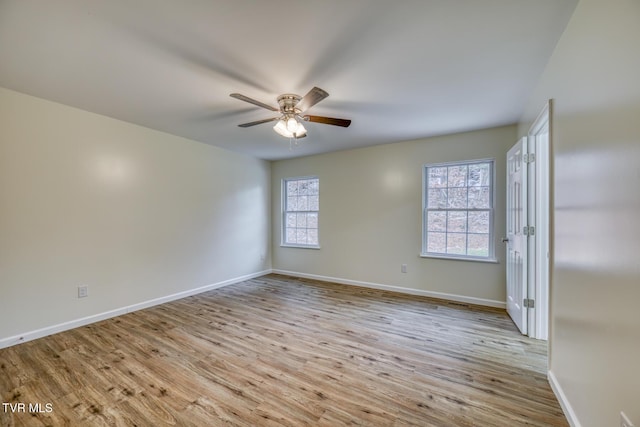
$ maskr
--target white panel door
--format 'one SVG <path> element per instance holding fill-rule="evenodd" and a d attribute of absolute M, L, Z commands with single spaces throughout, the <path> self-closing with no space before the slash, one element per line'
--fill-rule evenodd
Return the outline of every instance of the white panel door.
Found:
<path fill-rule="evenodd" d="M 516 325 L 523 334 L 527 334 L 527 310 L 524 306 L 524 300 L 527 296 L 527 237 L 524 233 L 524 229 L 527 224 L 527 165 L 526 161 L 527 147 L 527 139 L 524 137 L 510 149 L 507 156 L 507 234 L 506 238 L 507 248 L 507 311 Z"/>

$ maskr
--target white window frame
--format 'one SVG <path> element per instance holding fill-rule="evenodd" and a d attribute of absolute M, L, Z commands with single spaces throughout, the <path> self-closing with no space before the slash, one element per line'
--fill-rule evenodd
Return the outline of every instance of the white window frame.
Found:
<path fill-rule="evenodd" d="M 437 258 L 457 260 L 489 262 L 496 263 L 495 252 L 495 232 L 494 228 L 495 218 L 495 207 L 496 203 L 495 196 L 496 192 L 495 187 L 495 159 L 491 158 L 480 159 L 439 163 L 425 164 L 422 169 L 423 173 L 422 188 L 423 192 L 422 209 L 422 250 L 420 256 L 426 258 Z M 428 252 L 428 229 L 427 225 L 428 213 L 430 209 L 428 205 L 428 178 L 429 180 L 428 171 L 431 168 L 471 165 L 484 163 L 490 163 L 490 205 L 489 209 L 477 209 L 483 211 L 489 210 L 489 244 L 487 256 L 478 256 L 462 254 L 454 254 L 434 252 Z M 477 210 L 467 208 L 465 209 L 440 209 L 445 212 L 454 210 L 469 212 Z M 467 243 L 469 234 L 468 229 L 464 232 L 467 236 Z"/>
<path fill-rule="evenodd" d="M 282 179 L 281 188 L 281 242 L 280 246 L 284 247 L 314 249 L 320 249 L 319 228 L 319 197 L 320 193 L 319 186 L 319 180 L 318 176 L 300 176 L 298 177 L 291 177 Z M 287 225 L 286 218 L 288 213 L 316 213 L 318 220 L 318 244 L 313 244 L 287 243 L 286 238 Z M 287 210 L 287 182 L 294 181 L 309 180 L 314 179 L 318 180 L 318 210 L 290 211 Z"/>

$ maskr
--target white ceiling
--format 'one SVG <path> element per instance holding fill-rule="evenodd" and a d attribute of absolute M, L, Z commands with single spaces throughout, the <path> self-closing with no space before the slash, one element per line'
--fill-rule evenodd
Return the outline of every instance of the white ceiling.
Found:
<path fill-rule="evenodd" d="M 578 0 L 195 0 L 0 0 L 0 86 L 162 131 L 267 159 L 279 159 L 490 127 L 516 122 Z M 324 89 L 331 95 L 311 109 L 310 114 L 352 119 L 351 127 L 343 128 L 313 123 L 305 124 L 309 135 L 291 152 L 288 140 L 274 133 L 271 123 L 240 129 L 237 124 L 275 116 L 272 112 L 229 97 L 234 91 L 275 106 L 279 93 L 304 94 L 315 85 Z"/>

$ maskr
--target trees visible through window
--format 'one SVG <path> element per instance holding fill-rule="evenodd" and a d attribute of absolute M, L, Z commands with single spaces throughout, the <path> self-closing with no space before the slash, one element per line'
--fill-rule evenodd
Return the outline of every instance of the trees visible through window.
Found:
<path fill-rule="evenodd" d="M 283 179 L 283 229 L 282 243 L 284 246 L 319 247 L 318 230 L 319 200 L 319 179 L 316 177 L 300 177 L 296 178 Z"/>
<path fill-rule="evenodd" d="M 494 163 L 492 159 L 475 161 L 428 165 L 424 165 L 423 234 L 423 243 L 422 256 L 443 256 L 457 258 L 492 259 L 494 255 L 493 244 L 493 175 Z"/>

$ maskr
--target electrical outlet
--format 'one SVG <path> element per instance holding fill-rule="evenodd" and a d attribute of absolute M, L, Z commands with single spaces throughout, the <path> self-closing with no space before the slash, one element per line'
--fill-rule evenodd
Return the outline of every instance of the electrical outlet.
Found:
<path fill-rule="evenodd" d="M 81 298 L 88 297 L 88 286 L 86 285 L 80 285 L 82 286 L 78 286 L 78 298 Z"/>
<path fill-rule="evenodd" d="M 401 272 L 403 273 L 407 273 L 407 264 L 402 264 L 401 267 Z"/>
<path fill-rule="evenodd" d="M 620 412 L 620 426 L 623 427 L 634 427 L 634 426 L 624 412 Z"/>

